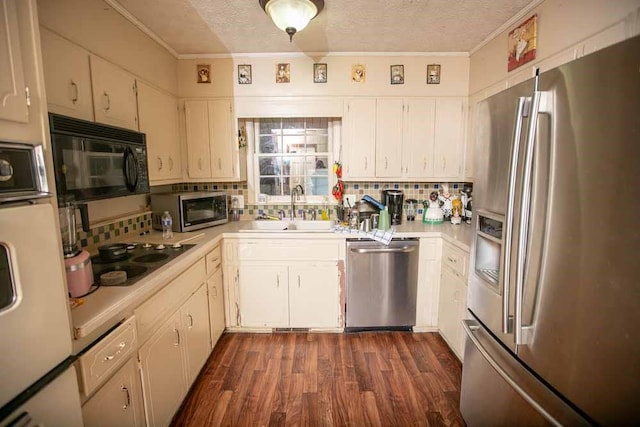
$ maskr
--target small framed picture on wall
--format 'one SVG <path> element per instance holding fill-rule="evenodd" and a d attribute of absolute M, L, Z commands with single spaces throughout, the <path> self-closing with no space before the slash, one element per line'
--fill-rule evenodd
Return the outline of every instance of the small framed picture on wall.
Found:
<path fill-rule="evenodd" d="M 325 63 L 314 63 L 313 68 L 313 79 L 314 83 L 327 83 L 327 64 Z"/>
<path fill-rule="evenodd" d="M 197 67 L 197 83 L 211 83 L 210 69 L 211 65 L 209 64 L 197 64 L 196 69 Z"/>
<path fill-rule="evenodd" d="M 280 63 L 276 65 L 276 83 L 289 83 L 290 81 L 290 64 L 288 63 Z"/>
<path fill-rule="evenodd" d="M 245 64 L 241 64 L 243 65 L 238 65 L 238 83 L 241 84 L 252 84 L 252 72 L 251 65 Z"/>
<path fill-rule="evenodd" d="M 392 85 L 395 84 L 404 84 L 404 66 L 402 65 L 391 65 L 390 68 L 390 82 Z"/>
<path fill-rule="evenodd" d="M 426 83 L 429 84 L 440 84 L 441 69 L 441 65 L 439 64 L 430 64 L 428 65 L 427 66 L 427 70 Z"/>

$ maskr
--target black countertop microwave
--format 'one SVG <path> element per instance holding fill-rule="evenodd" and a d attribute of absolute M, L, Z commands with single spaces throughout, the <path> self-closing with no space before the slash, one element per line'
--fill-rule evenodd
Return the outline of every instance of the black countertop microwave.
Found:
<path fill-rule="evenodd" d="M 144 133 L 50 113 L 49 118 L 57 193 L 59 197 L 72 198 L 78 202 L 149 193 L 149 183 L 147 163 L 146 137 Z"/>

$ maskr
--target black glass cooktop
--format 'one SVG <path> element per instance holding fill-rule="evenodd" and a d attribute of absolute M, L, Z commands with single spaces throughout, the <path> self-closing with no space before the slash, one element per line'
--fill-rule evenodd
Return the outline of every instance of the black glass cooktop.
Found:
<path fill-rule="evenodd" d="M 91 258 L 95 284 L 102 286 L 130 286 L 157 269 L 183 254 L 194 246 L 194 244 L 183 244 L 179 247 L 150 244 L 134 243 L 130 243 L 128 247 L 126 256 L 122 259 L 115 261 L 108 261 L 103 259 L 98 255 Z M 104 283 L 101 279 L 101 275 L 114 271 L 122 271 L 126 273 L 126 281 L 116 284 L 110 284 Z"/>

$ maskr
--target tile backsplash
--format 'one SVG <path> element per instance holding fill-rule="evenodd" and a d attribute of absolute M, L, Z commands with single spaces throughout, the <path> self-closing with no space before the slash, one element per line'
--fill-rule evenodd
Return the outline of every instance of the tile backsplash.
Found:
<path fill-rule="evenodd" d="M 275 204 L 257 205 L 248 200 L 248 187 L 246 182 L 236 183 L 184 183 L 172 185 L 172 191 L 224 191 L 231 195 L 245 195 L 245 208 L 240 210 L 241 220 L 255 219 L 258 215 L 263 214 L 277 216 L 279 210 L 283 210 L 287 215 L 290 208 L 289 204 Z M 367 194 L 377 200 L 381 200 L 381 191 L 387 189 L 399 189 L 403 191 L 405 199 L 415 199 L 420 202 L 427 199 L 432 190 L 438 191 L 443 183 L 407 182 L 398 183 L 394 182 L 344 182 L 345 194 L 356 194 L 356 200 Z M 453 194 L 457 194 L 463 187 L 465 183 L 444 183 L 449 185 L 449 191 Z M 323 210 L 323 205 L 306 204 L 302 205 L 306 209 L 313 209 L 317 211 Z M 330 215 L 334 218 L 336 200 L 330 196 Z M 303 209 L 299 209 L 297 215 L 301 215 Z M 418 213 L 423 213 L 420 207 Z M 320 219 L 320 212 L 316 218 Z"/>
<path fill-rule="evenodd" d="M 116 219 L 112 222 L 105 222 L 87 232 L 80 230 L 78 236 L 82 248 L 92 251 L 111 240 L 123 240 L 126 235 L 128 240 L 134 241 L 139 235 L 152 229 L 151 220 L 151 212 L 144 212 Z M 255 219 L 258 215 L 263 214 L 277 216 L 279 210 L 283 210 L 287 216 L 289 212 L 289 204 L 274 204 L 258 205 L 248 200 L 248 188 L 246 182 L 236 182 L 232 183 L 183 183 L 171 185 L 171 191 L 224 191 L 230 195 L 245 195 L 245 208 L 240 210 L 240 220 L 247 220 Z M 439 190 L 443 183 L 407 182 L 398 183 L 394 182 L 344 182 L 345 194 L 356 194 L 356 200 L 367 194 L 377 200 L 381 200 L 381 191 L 385 189 L 402 189 L 406 199 L 416 199 L 420 202 L 428 198 L 430 192 Z M 320 219 L 320 211 L 324 205 L 306 204 L 302 205 L 298 204 L 300 208 L 296 214 L 302 217 L 302 210 L 314 209 L 317 213 L 317 219 Z M 457 194 L 463 187 L 464 183 L 448 183 L 451 194 Z M 331 218 L 335 218 L 335 199 L 331 196 L 329 209 Z M 418 215 L 422 215 L 422 208 L 418 207 Z"/>

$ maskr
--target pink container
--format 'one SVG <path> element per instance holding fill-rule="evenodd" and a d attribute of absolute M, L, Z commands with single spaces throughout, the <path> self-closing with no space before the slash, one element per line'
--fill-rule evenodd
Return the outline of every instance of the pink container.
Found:
<path fill-rule="evenodd" d="M 90 289 L 93 283 L 93 274 L 91 260 L 89 252 L 85 251 L 81 251 L 79 254 L 73 257 L 65 259 L 65 266 L 68 290 L 71 297 L 79 297 L 85 295 Z"/>

